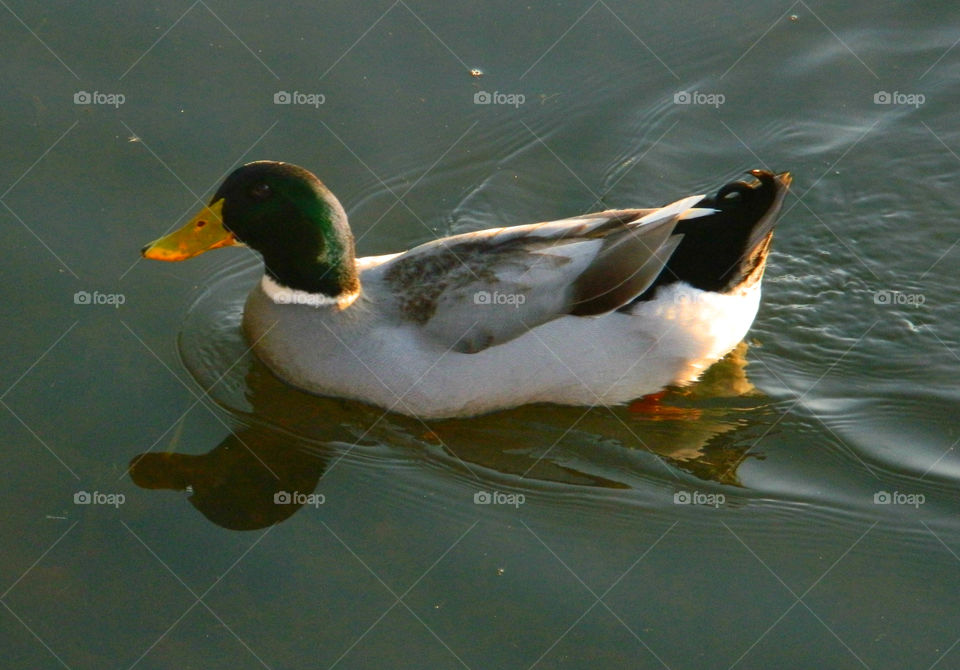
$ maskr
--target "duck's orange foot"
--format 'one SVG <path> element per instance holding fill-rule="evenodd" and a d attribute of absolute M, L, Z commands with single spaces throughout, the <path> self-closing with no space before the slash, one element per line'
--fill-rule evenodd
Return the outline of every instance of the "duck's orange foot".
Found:
<path fill-rule="evenodd" d="M 437 444 L 443 444 L 443 440 L 441 438 L 437 433 L 432 430 L 427 430 L 420 435 L 421 439 Z"/>
<path fill-rule="evenodd" d="M 662 410 L 661 400 L 667 395 L 667 391 L 664 390 L 656 393 L 646 395 L 631 402 L 628 407 L 628 411 L 632 413 L 656 413 Z"/>
<path fill-rule="evenodd" d="M 646 418 L 654 420 L 698 420 L 702 415 L 702 410 L 695 408 L 688 408 L 665 405 L 661 402 L 668 392 L 664 390 L 656 393 L 647 395 L 633 401 L 628 407 L 628 412 L 645 415 Z"/>

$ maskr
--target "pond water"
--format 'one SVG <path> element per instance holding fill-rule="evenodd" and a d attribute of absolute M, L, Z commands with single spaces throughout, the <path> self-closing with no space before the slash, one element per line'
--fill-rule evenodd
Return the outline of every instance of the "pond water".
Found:
<path fill-rule="evenodd" d="M 9 1 L 0 20 L 4 159 L 0 167 L 0 226 L 5 244 L 0 428 L 4 437 L 0 634 L 8 668 L 131 668 L 960 668 L 960 465 L 957 409 L 960 330 L 956 298 L 960 67 L 960 10 L 942 3 L 626 3 L 349 3 L 108 5 Z M 752 167 L 791 171 L 795 180 L 773 242 L 759 315 L 744 343 L 691 388 L 671 389 L 656 408 L 531 406 L 471 419 L 423 422 L 353 402 L 308 396 L 282 384 L 248 353 L 238 330 L 244 296 L 261 272 L 257 258 L 242 249 L 220 250 L 182 264 L 139 262 L 139 247 L 187 219 L 237 164 L 256 159 L 285 160 L 312 169 L 345 203 L 362 255 L 389 253 L 451 233 L 558 218 L 610 207 L 647 207 L 717 188 Z"/>

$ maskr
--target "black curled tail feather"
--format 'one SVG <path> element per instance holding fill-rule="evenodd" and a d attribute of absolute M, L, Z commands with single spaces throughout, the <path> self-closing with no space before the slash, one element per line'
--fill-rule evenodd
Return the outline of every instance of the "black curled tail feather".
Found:
<path fill-rule="evenodd" d="M 734 181 L 723 186 L 715 195 L 704 198 L 695 207 L 716 209 L 713 214 L 680 221 L 673 232 L 684 235 L 682 240 L 661 273 L 654 282 L 635 302 L 653 299 L 659 288 L 681 281 L 701 290 L 725 293 L 758 278 L 762 272 L 772 235 L 783 200 L 791 181 L 789 173 L 776 174 L 765 170 L 753 170 L 748 173 L 755 179 L 749 181 Z"/>

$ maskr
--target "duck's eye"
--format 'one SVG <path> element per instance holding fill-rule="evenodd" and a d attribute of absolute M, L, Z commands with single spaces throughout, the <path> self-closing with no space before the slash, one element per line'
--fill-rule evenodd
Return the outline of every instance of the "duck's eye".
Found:
<path fill-rule="evenodd" d="M 259 200 L 263 200 L 269 197 L 272 191 L 270 186 L 265 183 L 258 183 L 251 188 L 250 193 L 253 198 Z"/>

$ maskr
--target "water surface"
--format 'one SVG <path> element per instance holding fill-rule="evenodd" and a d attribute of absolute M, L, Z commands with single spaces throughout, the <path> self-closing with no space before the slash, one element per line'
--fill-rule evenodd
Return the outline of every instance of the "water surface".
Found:
<path fill-rule="evenodd" d="M 940 3 L 787 3 L 744 8 L 716 2 L 559 4 L 295 3 L 282 8 L 251 3 L 122 7 L 10 2 L 0 32 L 10 55 L 2 67 L 6 159 L 0 167 L 5 248 L 3 400 L 5 537 L 0 587 L 3 644 L 10 667 L 258 667 L 957 668 L 959 549 L 957 388 L 960 336 L 956 307 L 958 102 L 960 13 Z M 260 272 L 255 257 L 235 248 L 174 265 L 138 262 L 140 246 L 187 219 L 237 162 L 266 158 L 295 162 L 316 171 L 348 209 L 362 256 L 392 252 L 447 234 L 567 216 L 607 207 L 653 206 L 717 187 L 753 167 L 792 171 L 795 180 L 771 254 L 760 312 L 746 342 L 694 387 L 671 390 L 657 410 L 526 407 L 469 420 L 423 422 L 337 399 L 314 398 L 285 387 L 248 354 L 237 330 L 243 297 Z M 279 91 L 324 94 L 322 106 L 273 104 Z M 479 92 L 523 95 L 522 105 L 473 104 Z M 123 105 L 73 103 L 80 92 L 124 95 Z M 123 297 L 122 305 L 76 303 L 77 292 Z M 277 493 L 303 493 L 302 504 L 274 505 Z M 75 504 L 83 491 L 104 504 Z"/>

